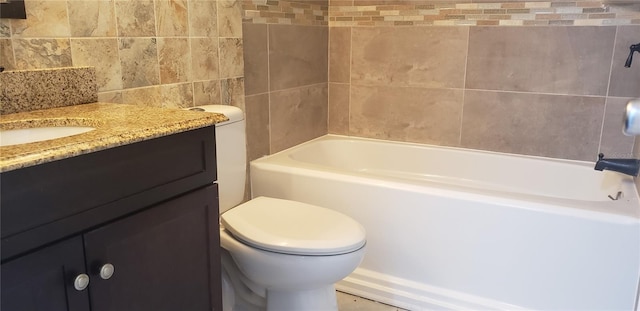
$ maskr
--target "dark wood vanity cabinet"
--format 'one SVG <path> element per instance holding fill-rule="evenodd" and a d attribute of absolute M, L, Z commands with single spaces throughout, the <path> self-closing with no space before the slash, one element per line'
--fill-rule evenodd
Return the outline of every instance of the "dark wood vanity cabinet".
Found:
<path fill-rule="evenodd" d="M 1 307 L 2 311 L 43 310 L 141 311 L 150 310 L 221 310 L 218 211 L 218 189 L 215 181 L 215 151 L 214 128 L 210 127 L 165 137 L 0 174 L 2 223 Z M 15 219 L 46 208 L 58 208 L 63 211 L 48 211 L 49 218 L 40 216 L 33 219 Z M 74 193 L 74 185 L 94 193 L 94 186 L 112 195 L 101 193 L 97 197 Z M 77 196 L 86 197 L 76 203 L 89 208 L 65 208 L 63 202 L 74 201 Z M 85 289 L 79 291 L 76 286 L 82 287 L 82 279 L 90 280 Z M 40 180 L 55 178 L 53 183 Z M 72 170 L 82 166 L 86 171 Z M 25 192 L 21 187 L 31 188 Z M 86 198 L 95 198 L 87 203 Z"/>

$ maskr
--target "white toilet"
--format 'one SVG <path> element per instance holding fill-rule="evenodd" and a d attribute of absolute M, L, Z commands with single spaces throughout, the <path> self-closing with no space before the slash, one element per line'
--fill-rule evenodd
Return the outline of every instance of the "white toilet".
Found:
<path fill-rule="evenodd" d="M 246 147 L 245 124 L 243 113 L 238 107 L 219 105 L 197 106 L 207 112 L 223 113 L 231 120 L 216 125 L 216 140 L 221 228 L 220 233 L 223 268 L 223 310 L 314 311 L 338 311 L 334 283 L 344 278 L 358 266 L 364 257 L 365 241 L 365 230 L 360 224 L 347 216 L 329 209 L 293 201 L 264 197 L 258 197 L 240 205 L 244 196 L 246 176 Z"/>

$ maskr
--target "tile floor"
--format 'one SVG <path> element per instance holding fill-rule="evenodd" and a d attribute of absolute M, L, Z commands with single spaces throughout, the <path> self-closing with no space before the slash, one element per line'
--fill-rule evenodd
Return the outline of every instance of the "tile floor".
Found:
<path fill-rule="evenodd" d="M 337 292 L 337 298 L 339 311 L 407 311 L 407 310 L 388 305 L 352 295 L 340 292 Z"/>

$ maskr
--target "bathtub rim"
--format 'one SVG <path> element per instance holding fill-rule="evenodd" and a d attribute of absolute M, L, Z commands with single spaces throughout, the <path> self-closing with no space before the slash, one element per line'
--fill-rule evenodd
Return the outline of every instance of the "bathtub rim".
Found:
<path fill-rule="evenodd" d="M 594 162 L 505 153 L 492 151 L 445 146 L 408 142 L 390 141 L 372 138 L 331 134 L 327 134 L 269 155 L 250 161 L 250 171 L 257 169 L 268 169 L 291 173 L 292 167 L 303 176 L 318 176 L 328 179 L 335 179 L 339 177 L 348 176 L 349 180 L 361 183 L 380 185 L 382 183 L 395 189 L 417 191 L 438 196 L 454 196 L 468 200 L 490 200 L 498 204 L 534 210 L 548 213 L 625 223 L 629 224 L 640 223 L 640 203 L 637 190 L 632 177 L 622 176 L 622 186 L 626 197 L 616 201 L 591 201 L 502 191 L 490 189 L 485 189 L 427 181 L 416 182 L 400 178 L 375 178 L 370 175 L 337 169 L 313 163 L 304 162 L 293 159 L 287 155 L 314 142 L 329 140 L 355 140 L 423 147 L 475 153 L 513 157 L 588 167 L 593 167 Z M 526 205 L 520 204 L 524 201 L 531 203 Z M 558 208 L 559 205 L 568 209 Z"/>

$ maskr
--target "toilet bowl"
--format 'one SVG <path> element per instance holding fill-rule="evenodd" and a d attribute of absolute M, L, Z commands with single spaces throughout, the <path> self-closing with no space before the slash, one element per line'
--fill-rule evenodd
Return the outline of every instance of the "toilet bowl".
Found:
<path fill-rule="evenodd" d="M 294 201 L 263 197 L 255 198 L 242 204 L 246 175 L 246 142 L 244 117 L 241 110 L 233 106 L 210 105 L 197 107 L 203 111 L 224 113 L 230 120 L 216 125 L 216 143 L 221 227 L 220 231 L 223 271 L 223 301 L 224 311 L 337 311 L 337 305 L 334 284 L 356 269 L 364 257 L 366 240 L 364 228 L 353 219 L 330 209 Z"/>

